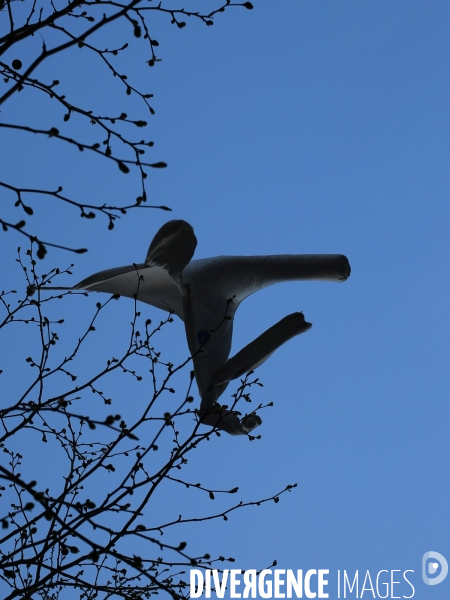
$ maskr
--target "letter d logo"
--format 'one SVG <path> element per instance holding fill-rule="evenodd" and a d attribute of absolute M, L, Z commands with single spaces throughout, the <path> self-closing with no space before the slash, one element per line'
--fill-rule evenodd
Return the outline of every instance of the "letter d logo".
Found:
<path fill-rule="evenodd" d="M 447 561 L 444 556 L 436 552 L 430 551 L 423 554 L 422 565 L 422 573 L 423 581 L 428 585 L 435 585 L 440 583 L 444 580 L 447 575 L 448 571 L 448 565 Z M 438 569 L 441 565 L 441 571 L 437 577 L 430 578 L 428 575 L 433 575 Z M 428 563 L 429 559 L 434 559 L 433 562 L 429 562 Z M 440 562 L 440 566 L 439 564 L 436 560 Z"/>

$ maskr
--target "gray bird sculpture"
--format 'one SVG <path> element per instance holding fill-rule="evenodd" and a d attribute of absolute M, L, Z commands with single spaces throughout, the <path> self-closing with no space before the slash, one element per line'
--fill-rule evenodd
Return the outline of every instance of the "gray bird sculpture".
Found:
<path fill-rule="evenodd" d="M 104 270 L 90 276 L 71 288 L 45 288 L 96 291 L 130 297 L 175 314 L 184 322 L 189 349 L 192 355 L 195 375 L 201 399 L 199 415 L 202 423 L 215 427 L 232 435 L 245 435 L 263 423 L 255 412 L 240 420 L 236 412 L 221 407 L 217 402 L 231 380 L 238 378 L 259 366 L 279 347 L 293 337 L 307 331 L 312 325 L 306 322 L 302 313 L 298 312 L 286 316 L 241 350 L 233 358 L 228 358 L 231 348 L 234 315 L 240 303 L 249 295 L 275 283 L 302 280 L 346 281 L 351 271 L 347 257 L 338 254 L 324 255 L 225 256 L 191 260 L 198 242 L 191 225 L 184 220 L 171 220 L 161 227 L 152 240 L 144 263 Z"/>

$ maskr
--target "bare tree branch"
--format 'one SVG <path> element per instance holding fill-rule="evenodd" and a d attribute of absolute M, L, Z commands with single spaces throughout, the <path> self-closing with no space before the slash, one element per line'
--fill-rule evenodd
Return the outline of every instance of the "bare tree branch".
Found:
<path fill-rule="evenodd" d="M 231 7 L 253 8 L 250 2 L 238 3 L 224 2 L 212 9 L 195 11 L 165 6 L 162 1 L 152 6 L 143 0 L 132 0 L 128 2 L 76 0 L 67 3 L 33 1 L 29 9 L 10 1 L 6 2 L 9 20 L 8 30 L 2 31 L 0 37 L 0 73 L 7 88 L 0 94 L 0 105 L 7 106 L 20 91 L 27 90 L 54 101 L 63 110 L 61 127 L 74 132 L 67 134 L 54 125 L 50 127 L 14 122 L 1 122 L 0 127 L 15 132 L 32 133 L 42 138 L 43 143 L 53 137 L 68 146 L 74 146 L 81 152 L 86 151 L 116 164 L 123 173 L 129 173 L 132 166 L 137 171 L 140 181 L 140 192 L 133 201 L 127 201 L 124 206 L 89 203 L 61 196 L 62 185 L 54 192 L 39 185 L 23 186 L 18 182 L 0 181 L 0 186 L 17 194 L 16 206 L 22 207 L 30 218 L 34 213 L 36 195 L 53 196 L 55 200 L 78 207 L 82 217 L 91 218 L 100 213 L 107 217 L 109 230 L 113 228 L 116 218 L 135 208 L 171 209 L 158 203 L 147 204 L 148 192 L 146 188 L 147 168 L 159 169 L 167 166 L 163 160 L 143 161 L 142 157 L 148 148 L 153 148 L 153 142 L 145 139 L 135 140 L 123 132 L 123 127 L 147 128 L 147 115 L 153 116 L 155 112 L 149 101 L 154 95 L 130 83 L 127 75 L 118 69 L 114 61 L 119 54 L 125 56 L 132 42 L 143 43 L 142 63 L 152 67 L 161 61 L 155 53 L 160 43 L 150 34 L 149 15 L 160 14 L 181 30 L 190 18 L 211 27 L 216 16 Z M 64 86 L 56 76 L 51 83 L 46 83 L 40 75 L 42 65 L 58 54 L 62 66 L 68 52 L 75 48 L 89 53 L 100 62 L 92 64 L 105 69 L 113 78 L 121 83 L 127 97 L 139 97 L 146 114 L 131 118 L 123 111 L 110 114 L 96 114 L 86 106 L 89 101 L 88 85 L 86 91 L 86 100 L 81 103 L 68 100 L 64 93 L 55 91 L 57 86 Z M 16 222 L 9 216 L 2 214 L 3 230 L 11 229 L 33 239 L 40 240 L 41 250 L 36 256 L 43 258 L 46 254 L 46 247 L 74 250 L 57 241 L 43 242 L 39 234 L 23 229 L 28 223 Z M 69 129 L 72 115 L 81 118 L 84 123 L 97 125 L 104 137 L 92 142 L 83 140 L 79 128 Z M 11 52 L 30 54 L 20 50 L 23 44 L 38 33 L 42 36 L 42 45 L 35 55 L 30 57 L 24 68 L 21 59 L 11 57 Z M 98 46 L 99 32 L 103 37 L 113 31 L 110 26 L 117 22 L 123 23 L 124 42 L 118 42 L 114 33 L 110 35 L 111 47 Z M 125 152 L 125 156 L 117 154 L 113 141 L 117 142 Z M 20 195 L 26 193 L 30 196 L 29 204 L 25 206 Z"/>
<path fill-rule="evenodd" d="M 0 578 L 10 591 L 6 598 L 25 598 L 37 594 L 49 599 L 66 589 L 76 588 L 87 597 L 95 591 L 101 591 L 109 598 L 130 597 L 131 589 L 138 598 L 161 590 L 175 598 L 188 598 L 188 585 L 183 578 L 184 568 L 210 568 L 213 563 L 235 560 L 189 550 L 185 541 L 173 542 L 173 538 L 184 535 L 186 526 L 229 519 L 238 510 L 277 501 L 296 485 L 288 485 L 278 492 L 257 500 L 239 499 L 212 512 L 195 501 L 185 517 L 177 511 L 171 519 L 158 518 L 156 491 L 170 494 L 171 486 L 196 496 L 205 494 L 207 502 L 239 493 L 239 488 L 217 489 L 199 482 L 192 483 L 185 474 L 191 452 L 203 452 L 202 446 L 220 433 L 213 429 L 202 429 L 192 405 L 193 372 L 189 373 L 184 393 L 176 394 L 174 378 L 190 365 L 191 356 L 177 366 L 165 360 L 155 349 L 156 339 L 173 320 L 170 314 L 167 319 L 153 325 L 149 319 L 143 321 L 136 300 L 128 337 L 120 353 L 103 360 L 103 367 L 90 374 L 79 368 L 106 314 L 116 296 L 98 303 L 81 336 L 74 340 L 72 350 L 61 355 L 57 349 L 64 340 L 64 305 L 88 294 L 69 292 L 46 296 L 45 286 L 71 273 L 71 267 L 38 274 L 34 251 L 37 242 L 33 242 L 24 257 L 19 251 L 18 265 L 24 275 L 27 288 L 34 287 L 36 295 L 19 298 L 14 290 L 0 293 L 0 302 L 4 315 L 0 322 L 0 332 L 12 327 L 27 327 L 27 344 L 35 350 L 24 360 L 33 375 L 23 378 L 17 400 L 0 409 L 0 493 L 9 509 L 0 516 L 3 533 L 0 537 Z M 98 387 L 108 386 L 109 379 L 119 373 L 154 391 L 133 417 L 116 414 L 112 408 L 114 401 Z M 38 461 L 40 445 L 50 445 L 60 476 L 51 480 L 39 468 L 33 481 L 22 476 L 22 472 Z M 250 388 L 262 385 L 249 374 L 241 383 L 233 396 L 232 411 L 244 402 L 251 402 Z M 26 434 L 27 443 L 19 452 L 13 449 L 16 439 Z M 98 480 L 106 476 L 109 483 L 99 487 Z M 160 539 L 170 531 L 170 539 Z M 252 413 L 266 408 L 260 405 Z"/>

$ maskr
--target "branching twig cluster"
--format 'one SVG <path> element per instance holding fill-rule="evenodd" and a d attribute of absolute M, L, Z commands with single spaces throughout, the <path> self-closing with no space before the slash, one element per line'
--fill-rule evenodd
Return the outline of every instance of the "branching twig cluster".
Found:
<path fill-rule="evenodd" d="M 24 361 L 31 375 L 23 377 L 22 388 L 15 402 L 3 403 L 0 412 L 0 483 L 4 513 L 0 515 L 0 582 L 8 591 L 4 598 L 57 598 L 63 590 L 76 589 L 80 598 L 145 598 L 163 590 L 175 598 L 189 596 L 188 567 L 209 568 L 234 559 L 190 552 L 182 538 L 186 524 L 228 519 L 236 510 L 277 500 L 294 486 L 289 485 L 278 493 L 257 501 L 237 501 L 211 513 L 181 515 L 177 504 L 173 518 L 158 515 L 156 494 L 175 486 L 194 494 L 204 494 L 212 500 L 221 495 L 236 495 L 239 489 L 213 489 L 203 482 L 191 481 L 187 468 L 189 455 L 220 432 L 199 425 L 191 394 L 193 372 L 181 398 L 172 386 L 176 374 L 190 366 L 190 356 L 178 366 L 165 362 L 154 346 L 157 336 L 172 320 L 171 315 L 156 325 L 142 318 L 135 303 L 128 341 L 120 354 L 109 357 L 97 372 L 89 374 L 78 366 L 106 312 L 116 300 L 116 295 L 98 303 L 82 334 L 68 351 L 57 350 L 64 341 L 61 331 L 65 322 L 52 314 L 86 292 L 62 292 L 55 296 L 41 290 L 44 286 L 71 272 L 70 267 L 38 276 L 32 246 L 23 257 L 20 252 L 18 262 L 26 279 L 27 289 L 36 291 L 15 302 L 16 291 L 1 293 L 0 333 L 13 328 L 27 327 L 27 347 L 32 349 Z M 120 373 L 150 390 L 145 403 L 125 418 L 113 410 L 114 399 L 103 390 L 115 373 Z M 249 388 L 261 384 L 249 375 L 243 380 L 233 398 L 233 409 L 241 401 L 250 401 Z M 50 451 L 55 475 L 49 478 L 40 466 L 43 453 Z"/>
<path fill-rule="evenodd" d="M 183 541 L 189 525 L 215 520 L 226 521 L 236 510 L 279 500 L 280 495 L 292 489 L 291 485 L 265 499 L 224 503 L 214 512 L 193 504 L 180 515 L 180 501 L 160 515 L 157 494 L 173 497 L 173 489 L 213 500 L 238 494 L 238 488 L 216 489 L 192 475 L 187 462 L 192 452 L 221 433 L 199 425 L 192 394 L 192 371 L 181 395 L 174 390 L 181 372 L 190 368 L 191 356 L 177 366 L 164 359 L 154 346 L 161 332 L 172 320 L 171 315 L 157 324 L 143 319 L 135 302 L 129 334 L 119 353 L 114 351 L 97 367 L 85 364 L 101 351 L 92 352 L 96 331 L 117 299 L 116 295 L 98 303 L 82 334 L 71 342 L 61 310 L 87 293 L 43 291 L 62 275 L 70 275 L 72 266 L 38 274 L 36 257 L 42 260 L 51 246 L 80 253 L 85 251 L 42 239 L 26 222 L 36 213 L 39 198 L 47 197 L 60 205 L 76 209 L 82 218 L 105 217 L 110 230 L 118 218 L 134 208 L 170 208 L 149 204 L 146 183 L 148 170 L 165 168 L 165 162 L 143 158 L 153 145 L 146 135 L 135 137 L 132 132 L 145 129 L 155 112 L 151 104 L 153 95 L 137 86 L 123 70 L 137 58 L 152 68 L 160 62 L 158 42 L 154 35 L 154 17 L 159 14 L 182 30 L 190 18 L 211 27 L 215 17 L 233 5 L 252 9 L 251 2 L 218 1 L 216 7 L 201 11 L 171 7 L 151 0 L 0 0 L 0 72 L 3 88 L 0 92 L 2 132 L 32 135 L 46 143 L 76 148 L 83 156 L 99 158 L 118 167 L 122 173 L 136 172 L 140 181 L 139 195 L 121 206 L 71 198 L 60 184 L 26 185 L 17 180 L 0 180 L 1 198 L 10 199 L 21 216 L 13 218 L 2 203 L 0 222 L 4 231 L 13 230 L 29 239 L 31 248 L 17 259 L 26 281 L 27 293 L 22 297 L 14 290 L 0 292 L 0 332 L 3 348 L 18 348 L 12 374 L 4 356 L 0 365 L 2 391 L 0 409 L 0 506 L 0 586 L 5 598 L 53 600 L 72 589 L 78 598 L 146 598 L 163 591 L 175 598 L 188 598 L 188 567 L 210 568 L 235 559 L 199 551 Z M 58 56 L 64 73 L 65 58 L 71 51 L 85 53 L 123 89 L 123 100 L 137 99 L 124 110 L 113 102 L 104 110 L 93 110 L 88 85 L 81 100 L 68 97 L 61 77 L 49 75 L 55 67 L 52 57 Z M 52 102 L 52 125 L 25 121 L 9 118 L 8 107 L 20 91 L 31 103 L 36 95 Z M 113 410 L 116 398 L 121 407 L 127 407 L 122 386 L 115 387 L 118 375 L 144 390 L 145 401 L 119 411 Z M 250 387 L 262 385 L 248 374 L 232 397 L 231 411 L 251 400 Z M 92 140 L 82 124 L 94 125 Z M 139 53 L 131 52 L 135 44 L 141 44 Z M 144 113 L 134 114 L 139 103 Z"/>
<path fill-rule="evenodd" d="M 114 1 L 110 0 L 26 0 L 22 2 L 3 0 L 0 4 L 0 74 L 4 86 L 0 94 L 0 107 L 11 101 L 20 92 L 33 92 L 57 103 L 52 105 L 55 123 L 52 127 L 39 127 L 26 122 L 5 122 L 8 112 L 3 110 L 0 128 L 32 134 L 85 151 L 115 164 L 126 175 L 132 167 L 137 171 L 140 181 L 140 193 L 134 200 L 122 206 L 80 201 L 63 196 L 63 186 L 25 187 L 18 181 L 0 181 L 0 187 L 10 193 L 16 207 L 23 210 L 27 216 L 32 216 L 39 196 L 43 195 L 77 208 L 81 217 L 91 219 L 101 214 L 107 218 L 108 228 L 112 229 L 117 218 L 134 208 L 155 208 L 170 210 L 167 206 L 149 205 L 146 183 L 148 169 L 158 169 L 166 167 L 165 161 L 144 160 L 144 154 L 154 143 L 145 138 L 135 139 L 130 130 L 147 128 L 149 117 L 156 113 L 150 103 L 153 94 L 132 83 L 119 64 L 131 65 L 136 58 L 153 68 L 160 60 L 156 54 L 159 44 L 151 32 L 154 27 L 154 18 L 158 13 L 169 18 L 172 24 L 181 29 L 185 27 L 188 19 L 197 20 L 208 26 L 213 25 L 215 16 L 233 5 L 252 9 L 251 2 L 233 3 L 228 0 L 212 9 L 190 10 L 165 6 L 162 1 L 151 3 L 147 0 Z M 58 55 L 63 73 L 65 56 L 73 49 L 89 53 L 92 62 L 121 84 L 126 97 L 140 100 L 144 114 L 129 118 L 128 111 L 115 111 L 109 106 L 106 114 L 98 114 L 89 107 L 92 102 L 87 84 L 83 103 L 71 99 L 63 92 L 57 91 L 64 86 L 57 76 L 49 80 L 47 74 L 42 74 L 43 67 L 54 69 L 52 58 Z M 10 218 L 0 218 L 4 232 L 12 229 L 40 243 L 39 259 L 45 256 L 47 246 L 54 246 L 78 252 L 84 249 L 75 250 L 58 244 L 43 241 L 35 234 L 30 233 L 22 214 L 18 221 Z M 22 56 L 29 53 L 29 43 L 33 36 L 41 37 L 42 42 L 39 50 L 25 61 Z M 83 123 L 96 125 L 96 141 L 83 139 Z M 123 24 L 122 39 L 117 41 L 117 30 L 111 26 L 117 23 Z M 77 125 L 71 128 L 70 123 L 73 116 L 77 116 Z M 136 53 L 131 51 L 135 44 L 141 44 Z M 30 108 L 34 99 L 30 93 Z"/>

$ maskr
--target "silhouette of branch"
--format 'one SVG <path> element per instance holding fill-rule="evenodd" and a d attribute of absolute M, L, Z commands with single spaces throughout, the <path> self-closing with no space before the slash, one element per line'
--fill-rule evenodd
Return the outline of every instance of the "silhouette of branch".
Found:
<path fill-rule="evenodd" d="M 158 206 L 142 205 L 139 201 L 132 205 L 127 205 L 119 207 L 105 204 L 99 205 L 78 202 L 68 198 L 60 193 L 63 189 L 60 185 L 57 190 L 48 190 L 28 188 L 20 188 L 4 182 L 0 182 L 0 186 L 16 193 L 17 199 L 15 203 L 15 207 L 21 207 L 27 215 L 33 215 L 33 209 L 24 203 L 22 196 L 25 194 L 32 194 L 52 196 L 61 201 L 79 209 L 81 217 L 91 219 L 95 218 L 97 213 L 105 215 L 109 219 L 110 227 L 112 223 L 122 215 L 125 215 L 127 210 L 135 208 L 155 208 L 167 211 L 171 211 L 171 209 L 165 206 Z"/>
<path fill-rule="evenodd" d="M 38 595 L 46 597 L 74 588 L 87 597 L 100 590 L 109 597 L 141 597 L 158 591 L 168 593 L 174 598 L 188 598 L 189 586 L 183 579 L 184 568 L 211 568 L 212 564 L 235 561 L 232 557 L 188 550 L 186 541 L 173 542 L 187 524 L 229 519 L 230 514 L 240 509 L 276 502 L 296 485 L 288 485 L 279 492 L 257 500 L 239 500 L 212 513 L 195 498 L 195 514 L 183 518 L 176 505 L 174 518 L 158 521 L 157 492 L 171 494 L 170 487 L 177 486 L 179 496 L 197 489 L 213 501 L 218 494 L 239 494 L 239 488 L 216 489 L 206 484 L 192 483 L 183 475 L 189 456 L 219 432 L 209 428 L 199 431 L 200 425 L 192 408 L 193 372 L 189 373 L 186 389 L 179 395 L 173 387 L 174 375 L 191 362 L 191 356 L 176 367 L 155 350 L 155 339 L 173 320 L 171 315 L 152 326 L 150 319 L 143 320 L 135 300 L 129 333 L 119 353 L 106 349 L 109 358 L 99 360 L 99 367 L 89 374 L 82 367 L 84 354 L 95 341 L 96 331 L 101 328 L 115 296 L 97 303 L 80 336 L 75 339 L 71 350 L 64 339 L 64 309 L 72 312 L 71 304 L 88 295 L 84 292 L 65 292 L 47 297 L 45 287 L 72 273 L 72 266 L 39 275 L 34 253 L 38 243 L 34 242 L 24 256 L 19 248 L 18 265 L 24 275 L 26 288 L 36 291 L 18 299 L 16 290 L 0 293 L 0 307 L 6 314 L 0 321 L 0 331 L 26 326 L 27 346 L 33 349 L 24 362 L 30 374 L 17 378 L 17 399 L 0 410 L 0 491 L 6 508 L 0 516 L 0 578 L 10 591 L 3 596 L 10 599 Z M 136 386 L 147 379 L 154 384 L 149 398 L 144 391 L 144 402 L 136 401 L 135 411 L 124 418 L 113 410 L 114 398 L 101 391 L 113 374 L 132 375 Z M 57 477 L 49 477 L 44 469 L 38 469 L 41 445 L 50 446 Z M 249 401 L 249 387 L 261 384 L 250 376 L 242 379 L 233 401 Z M 25 434 L 27 442 L 19 452 L 8 446 Z M 22 476 L 23 472 L 37 472 L 35 480 Z M 167 531 L 172 531 L 171 540 L 160 539 Z M 62 342 L 65 350 L 62 356 L 58 348 Z M 144 390 L 152 389 L 144 383 Z"/>
<path fill-rule="evenodd" d="M 8 229 L 12 229 L 23 235 L 28 238 L 32 242 L 36 242 L 38 245 L 38 249 L 36 253 L 37 257 L 41 259 L 44 258 L 47 252 L 46 246 L 54 247 L 79 254 L 87 252 L 86 248 L 75 249 L 61 245 L 52 243 L 47 241 L 43 241 L 39 239 L 35 236 L 30 234 L 23 229 L 27 223 L 23 220 L 22 220 L 14 224 L 7 222 L 0 218 L 0 224 L 4 232 L 8 231 Z"/>
<path fill-rule="evenodd" d="M 141 90 L 130 82 L 127 75 L 120 71 L 114 62 L 119 54 L 125 57 L 131 41 L 144 42 L 143 61 L 153 68 L 160 60 L 156 53 L 160 43 L 150 34 L 148 17 L 159 13 L 180 29 L 185 28 L 188 18 L 199 21 L 208 26 L 212 25 L 216 16 L 231 7 L 253 8 L 250 2 L 233 3 L 228 0 L 207 11 L 197 11 L 166 6 L 163 2 L 150 6 L 143 0 L 131 0 L 127 2 L 118 2 L 111 0 L 74 0 L 62 6 L 55 1 L 40 4 L 40 0 L 34 0 L 29 11 L 9 1 L 3 4 L 8 10 L 9 28 L 0 35 L 0 73 L 7 88 L 0 95 L 0 105 L 12 100 L 18 92 L 27 88 L 56 101 L 55 107 L 62 108 L 63 128 L 70 128 L 71 116 L 76 115 L 87 124 L 97 125 L 104 135 L 102 139 L 91 142 L 82 139 L 80 127 L 67 133 L 55 126 L 43 127 L 13 122 L 0 122 L 0 127 L 15 132 L 33 133 L 43 139 L 56 138 L 65 145 L 74 146 L 81 152 L 86 150 L 116 164 L 123 173 L 130 173 L 130 165 L 134 166 L 139 174 L 141 191 L 135 200 L 123 206 L 87 203 L 61 196 L 62 186 L 53 192 L 38 186 L 27 187 L 0 180 L 0 186 L 16 193 L 19 206 L 31 217 L 34 211 L 32 206 L 25 207 L 19 195 L 28 193 L 32 205 L 35 195 L 50 195 L 60 202 L 78 207 L 82 217 L 93 218 L 99 212 L 108 217 L 108 229 L 113 229 L 115 219 L 132 209 L 145 207 L 166 210 L 171 209 L 154 203 L 147 205 L 148 193 L 146 189 L 147 168 L 159 169 L 167 166 L 164 161 L 142 161 L 146 148 L 153 148 L 153 142 L 143 139 L 134 141 L 121 128 L 131 126 L 145 129 L 147 121 L 141 117 L 132 118 L 124 111 L 109 112 L 111 107 L 102 114 L 97 114 L 85 106 L 86 101 L 70 101 L 65 94 L 55 91 L 60 82 L 56 77 L 51 83 L 45 83 L 39 75 L 41 66 L 58 54 L 63 65 L 66 54 L 72 47 L 81 49 L 100 59 L 97 67 L 104 68 L 125 89 L 126 97 L 137 96 L 143 104 L 147 114 L 154 115 L 155 111 L 149 102 L 153 94 Z M 18 59 L 7 59 L 13 51 L 20 53 L 21 44 L 38 33 L 45 36 L 40 49 L 32 56 L 28 50 L 21 52 L 29 57 L 26 66 Z M 40 239 L 39 234 L 26 232 L 9 218 L 2 215 L 2 225 L 33 239 Z M 117 22 L 123 23 L 123 33 L 129 40 L 118 44 L 116 34 L 109 26 Z M 111 34 L 111 45 L 106 48 L 96 45 L 99 31 Z M 42 258 L 46 255 L 45 246 L 73 250 L 53 241 L 43 243 L 37 257 Z M 113 141 L 120 143 L 128 156 L 117 155 Z M 120 99 L 112 97 L 113 104 Z M 98 64 L 92 60 L 93 69 Z"/>

